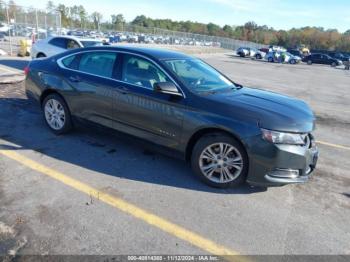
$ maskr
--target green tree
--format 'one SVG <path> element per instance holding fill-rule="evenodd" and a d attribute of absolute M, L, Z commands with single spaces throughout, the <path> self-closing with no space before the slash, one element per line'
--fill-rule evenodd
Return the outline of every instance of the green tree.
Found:
<path fill-rule="evenodd" d="M 82 5 L 79 5 L 77 9 L 77 12 L 79 17 L 80 23 L 80 27 L 84 29 L 85 27 L 86 22 L 87 18 L 87 13 L 85 9 Z"/>
<path fill-rule="evenodd" d="M 70 24 L 70 20 L 68 16 L 69 14 L 69 7 L 67 7 L 63 4 L 59 4 L 57 8 L 57 9 L 60 14 L 62 27 L 68 27 Z"/>
<path fill-rule="evenodd" d="M 0 22 L 5 22 L 6 20 L 6 11 L 4 6 L 2 2 L 0 0 Z"/>
<path fill-rule="evenodd" d="M 217 25 L 213 23 L 210 23 L 207 25 L 207 29 L 210 35 L 220 35 L 218 34 L 222 31 L 221 30 L 220 26 Z"/>
<path fill-rule="evenodd" d="M 116 14 L 118 15 L 114 15 L 110 16 L 112 17 L 112 24 L 114 25 L 114 29 L 120 31 L 122 31 L 124 28 L 124 26 L 126 22 L 124 16 L 121 14 Z"/>
<path fill-rule="evenodd" d="M 46 7 L 46 9 L 48 13 L 52 13 L 52 12 L 56 11 L 56 7 L 53 2 L 54 1 L 48 1 Z"/>
<path fill-rule="evenodd" d="M 101 13 L 95 11 L 95 13 L 94 11 L 91 15 L 91 18 L 93 22 L 94 28 L 98 30 L 99 32 L 100 28 L 101 21 L 103 17 Z"/>

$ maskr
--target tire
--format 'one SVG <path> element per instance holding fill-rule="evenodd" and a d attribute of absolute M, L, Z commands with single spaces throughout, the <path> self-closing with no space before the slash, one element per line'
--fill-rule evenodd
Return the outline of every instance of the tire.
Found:
<path fill-rule="evenodd" d="M 46 55 L 42 53 L 38 53 L 40 54 L 37 54 L 37 58 L 41 58 L 46 57 Z"/>
<path fill-rule="evenodd" d="M 308 60 L 307 63 L 308 65 L 312 65 L 312 61 L 310 60 Z"/>
<path fill-rule="evenodd" d="M 336 62 L 332 62 L 331 65 L 331 67 L 336 67 L 337 66 Z"/>
<path fill-rule="evenodd" d="M 73 127 L 72 123 L 71 116 L 69 109 L 66 103 L 62 97 L 57 94 L 51 94 L 44 98 L 42 105 L 43 116 L 47 125 L 54 134 L 59 135 L 64 134 L 70 131 Z M 50 123 L 50 118 L 52 120 Z"/>
<path fill-rule="evenodd" d="M 256 57 L 256 59 L 262 59 L 262 56 L 259 54 L 257 54 Z"/>
<path fill-rule="evenodd" d="M 268 62 L 273 63 L 274 62 L 272 57 L 269 57 L 268 60 Z"/>
<path fill-rule="evenodd" d="M 290 64 L 296 64 L 296 60 L 292 59 L 290 62 Z"/>
<path fill-rule="evenodd" d="M 241 52 L 240 54 L 239 52 L 239 56 L 243 58 L 245 57 L 245 54 Z"/>
<path fill-rule="evenodd" d="M 245 150 L 237 140 L 225 134 L 219 133 L 212 133 L 204 136 L 198 140 L 193 149 L 191 159 L 191 166 L 193 171 L 203 182 L 212 187 L 223 188 L 235 187 L 240 185 L 245 182 L 248 171 L 248 157 Z M 220 153 L 220 146 L 223 145 L 221 148 L 226 148 L 227 155 Z M 207 170 L 207 175 L 203 172 Z M 221 152 L 226 152 L 223 149 Z"/>

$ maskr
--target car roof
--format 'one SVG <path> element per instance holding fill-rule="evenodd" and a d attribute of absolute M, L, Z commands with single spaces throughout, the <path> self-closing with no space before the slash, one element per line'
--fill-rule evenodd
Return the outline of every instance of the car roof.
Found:
<path fill-rule="evenodd" d="M 48 41 L 54 38 L 63 38 L 70 39 L 78 41 L 92 41 L 101 42 L 101 40 L 100 39 L 88 38 L 79 37 L 64 35 L 57 35 L 55 36 L 50 37 L 49 36 Z"/>
<path fill-rule="evenodd" d="M 79 49 L 80 52 L 89 51 L 99 50 L 104 51 L 110 51 L 110 50 L 114 51 L 129 52 L 141 55 L 152 58 L 157 60 L 176 59 L 189 59 L 194 58 L 190 56 L 182 53 L 170 50 L 155 48 L 142 47 L 132 46 L 99 46 L 97 47 L 89 47 L 81 49 Z"/>

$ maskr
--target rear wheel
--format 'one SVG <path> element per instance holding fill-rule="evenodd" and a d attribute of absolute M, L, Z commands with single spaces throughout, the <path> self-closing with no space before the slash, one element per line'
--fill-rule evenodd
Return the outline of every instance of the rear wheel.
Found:
<path fill-rule="evenodd" d="M 60 135 L 66 133 L 72 129 L 72 124 L 70 112 L 64 100 L 58 94 L 52 94 L 47 96 L 44 100 L 42 105 L 43 113 L 45 121 L 52 132 L 56 134 L 56 135 Z"/>
<path fill-rule="evenodd" d="M 262 59 L 262 56 L 260 54 L 256 54 L 256 59 Z"/>
<path fill-rule="evenodd" d="M 248 158 L 244 149 L 238 141 L 227 135 L 219 133 L 204 135 L 196 144 L 193 150 L 191 160 L 191 165 L 194 172 L 200 179 L 210 186 L 220 188 L 225 188 L 237 186 L 243 183 L 246 178 L 248 170 Z"/>
<path fill-rule="evenodd" d="M 296 64 L 296 60 L 294 59 L 293 59 L 289 62 L 292 64 Z"/>
<path fill-rule="evenodd" d="M 307 63 L 308 65 L 312 65 L 312 61 L 310 60 L 308 60 Z"/>
<path fill-rule="evenodd" d="M 331 65 L 332 67 L 336 67 L 337 66 L 336 62 L 332 62 Z"/>
<path fill-rule="evenodd" d="M 39 53 L 37 56 L 37 58 L 41 58 L 46 57 L 46 55 L 42 53 Z"/>

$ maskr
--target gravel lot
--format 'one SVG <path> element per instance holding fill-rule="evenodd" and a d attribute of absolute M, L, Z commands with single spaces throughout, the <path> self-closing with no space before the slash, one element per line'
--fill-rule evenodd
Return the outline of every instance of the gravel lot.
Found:
<path fill-rule="evenodd" d="M 264 254 L 274 255 L 293 254 L 315 255 L 334 254 L 350 254 L 350 132 L 350 71 L 325 66 L 289 65 L 273 64 L 234 57 L 230 54 L 201 54 L 200 57 L 243 85 L 279 92 L 303 99 L 311 105 L 317 117 L 316 139 L 320 141 L 320 158 L 317 169 L 308 184 L 263 189 L 246 186 L 237 189 L 221 190 L 212 189 L 202 184 L 193 176 L 187 164 L 156 153 L 133 140 L 118 134 L 114 135 L 104 132 L 81 128 L 66 136 L 54 136 L 45 126 L 38 107 L 25 99 L 23 83 L 0 85 L 0 149 L 11 149 L 24 156 L 111 195 L 120 198 L 241 254 L 257 255 Z M 23 165 L 0 154 L 0 255 L 10 252 L 21 254 L 84 254 L 88 255 L 147 254 L 207 254 L 204 250 L 148 224 L 140 220 Z M 324 143 L 336 144 L 331 147 Z M 16 62 L 11 62 L 12 66 L 16 67 Z"/>

